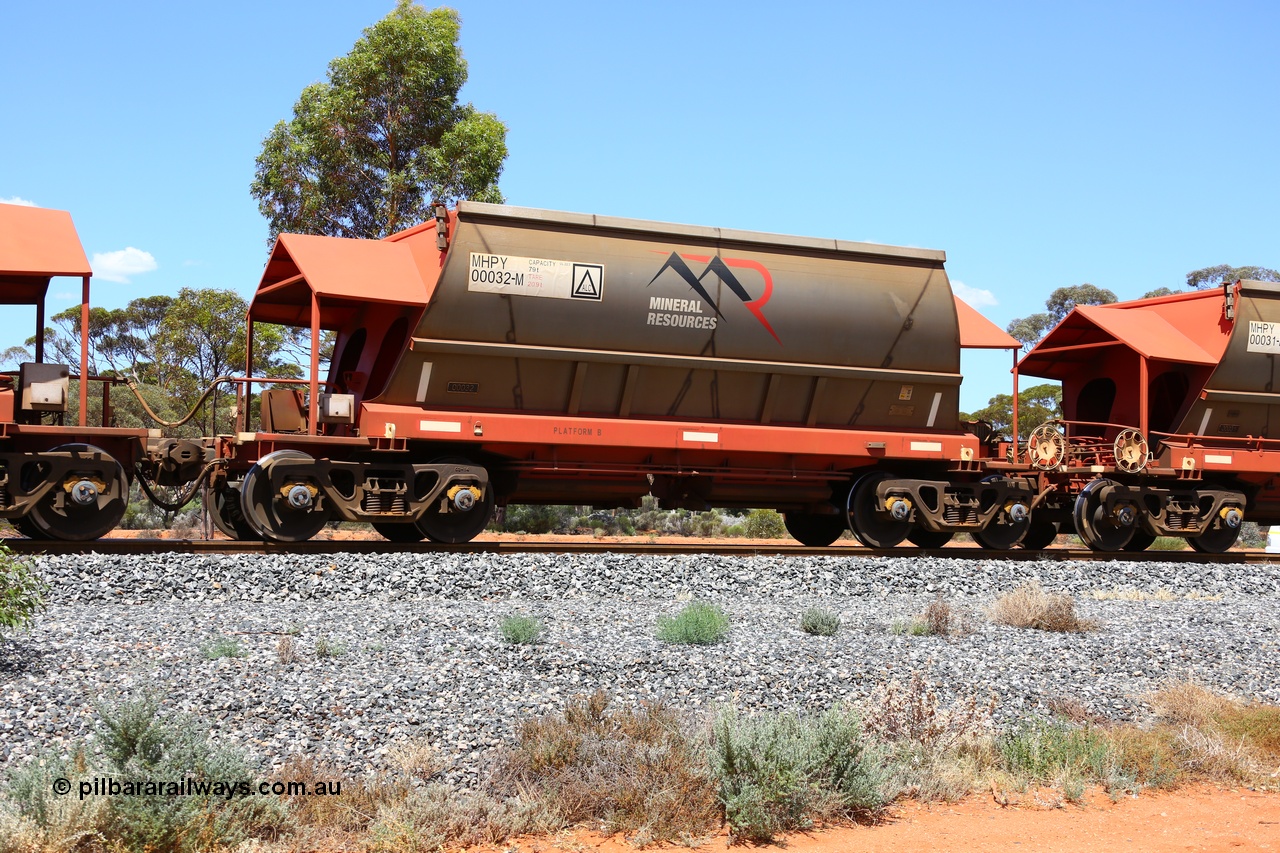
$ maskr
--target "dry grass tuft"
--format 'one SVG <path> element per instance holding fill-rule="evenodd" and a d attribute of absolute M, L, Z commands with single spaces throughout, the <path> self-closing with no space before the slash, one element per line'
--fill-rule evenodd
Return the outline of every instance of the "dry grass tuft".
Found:
<path fill-rule="evenodd" d="M 297 796 L 284 798 L 297 825 L 306 828 L 308 838 L 339 836 L 350 833 L 365 833 L 380 809 L 398 804 L 408 796 L 411 786 L 404 781 L 385 777 L 351 777 L 340 768 L 300 755 L 293 755 L 270 775 L 269 781 L 341 782 L 341 796 Z"/>
<path fill-rule="evenodd" d="M 521 728 L 518 744 L 505 756 L 495 776 L 499 792 L 515 793 L 527 792 L 567 824 L 596 821 L 608 832 L 627 832 L 658 841 L 702 836 L 720 824 L 720 811 L 703 752 L 703 742 L 688 733 L 677 713 L 663 705 L 647 705 L 637 709 L 608 710 L 609 698 L 599 690 L 593 696 L 569 702 L 561 716 L 532 720 Z"/>
<path fill-rule="evenodd" d="M 444 771 L 447 765 L 440 755 L 438 750 L 425 738 L 415 738 L 399 744 L 389 752 L 388 758 L 393 767 L 411 779 L 425 782 Z"/>
<path fill-rule="evenodd" d="M 293 636 L 287 634 L 280 637 L 276 649 L 278 659 L 281 664 L 287 665 L 295 663 L 300 660 L 300 656 L 296 642 Z"/>
<path fill-rule="evenodd" d="M 948 603 L 938 596 L 925 609 L 922 620 L 928 629 L 928 634 L 936 636 L 946 636 L 956 633 L 960 630 L 959 620 Z"/>
<path fill-rule="evenodd" d="M 1014 627 L 1060 632 L 1082 632 L 1096 629 L 1099 625 L 1093 621 L 1079 618 L 1075 612 L 1074 600 L 1070 595 L 1045 592 L 1036 581 L 1031 581 L 1014 591 L 1001 596 L 989 607 L 989 615 L 994 621 Z"/>
<path fill-rule="evenodd" d="M 1157 717 L 1169 723 L 1190 725 L 1200 727 L 1211 723 L 1220 715 L 1232 708 L 1234 703 L 1229 699 L 1213 692 L 1191 681 L 1183 681 L 1169 684 L 1146 697 Z"/>
<path fill-rule="evenodd" d="M 1186 737 L 1187 744 L 1195 753 L 1208 752 L 1201 757 L 1211 766 L 1217 764 L 1217 758 L 1226 755 L 1226 764 L 1233 767 L 1240 748 L 1268 763 L 1280 761 L 1280 707 L 1244 703 L 1216 694 L 1193 682 L 1185 681 L 1170 684 L 1147 697 L 1159 718 L 1175 725 L 1205 733 L 1207 737 Z"/>
<path fill-rule="evenodd" d="M 885 742 L 917 745 L 932 753 L 944 752 L 966 738 L 977 735 L 988 728 L 995 705 L 994 695 L 986 705 L 980 705 L 976 697 L 970 697 L 947 708 L 941 709 L 934 686 L 915 671 L 906 687 L 894 680 L 872 696 L 865 709 L 862 726 L 868 734 Z"/>

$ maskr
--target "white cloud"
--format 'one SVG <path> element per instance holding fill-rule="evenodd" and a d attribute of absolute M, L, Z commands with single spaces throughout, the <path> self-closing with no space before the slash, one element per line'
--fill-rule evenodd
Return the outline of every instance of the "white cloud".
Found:
<path fill-rule="evenodd" d="M 151 253 L 132 247 L 128 247 L 123 250 L 94 254 L 91 263 L 94 275 L 103 280 L 128 284 L 131 276 L 154 271 L 158 266 Z"/>
<path fill-rule="evenodd" d="M 8 204 L 33 207 L 37 206 L 34 202 L 15 196 L 8 198 L 0 198 L 0 203 L 4 204 Z"/>
<path fill-rule="evenodd" d="M 53 295 L 55 299 L 67 301 L 80 298 L 77 295 L 69 292 L 59 292 Z"/>
<path fill-rule="evenodd" d="M 976 308 L 996 306 L 999 302 L 990 290 L 971 287 L 957 280 L 951 280 L 951 286 L 954 294 L 972 307 Z"/>

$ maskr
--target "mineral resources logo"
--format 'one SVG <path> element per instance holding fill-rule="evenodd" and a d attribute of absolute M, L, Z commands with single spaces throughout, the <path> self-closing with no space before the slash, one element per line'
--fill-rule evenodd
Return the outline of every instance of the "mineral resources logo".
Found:
<path fill-rule="evenodd" d="M 707 276 L 714 273 L 744 305 L 769 334 L 781 345 L 781 341 L 764 314 L 764 308 L 772 296 L 773 284 L 771 275 L 765 266 L 750 259 L 686 254 L 672 252 L 650 282 L 650 286 L 669 270 L 674 271 L 702 300 L 650 297 L 647 325 L 668 326 L 715 330 L 718 321 L 726 319 L 702 282 Z M 733 269 L 755 271 L 763 280 L 763 291 L 760 297 L 753 299 Z M 707 265 L 701 274 L 696 276 L 688 262 Z M 716 316 L 706 315 L 703 310 L 704 303 Z"/>

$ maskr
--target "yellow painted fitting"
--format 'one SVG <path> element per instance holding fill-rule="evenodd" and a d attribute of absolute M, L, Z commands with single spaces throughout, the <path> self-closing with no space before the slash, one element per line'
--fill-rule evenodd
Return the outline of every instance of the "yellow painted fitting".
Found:
<path fill-rule="evenodd" d="M 293 482 L 286 483 L 280 488 L 279 495 L 283 498 L 287 498 L 290 491 L 297 486 L 301 486 L 307 489 L 313 498 L 317 497 L 319 493 L 318 487 L 309 482 Z"/>
<path fill-rule="evenodd" d="M 913 505 L 909 498 L 897 496 L 890 496 L 885 499 L 884 508 L 887 511 L 891 510 L 894 504 L 900 501 L 905 503 L 908 509 L 912 509 Z"/>
<path fill-rule="evenodd" d="M 446 493 L 449 500 L 453 501 L 459 492 L 466 490 L 471 492 L 476 501 L 482 500 L 483 492 L 479 487 L 473 486 L 453 486 Z"/>
<path fill-rule="evenodd" d="M 76 484 L 85 481 L 91 482 L 100 494 L 106 492 L 107 488 L 107 483 L 103 480 L 90 476 L 76 476 L 74 475 L 66 480 L 62 485 L 63 490 L 68 493 L 72 492 Z"/>

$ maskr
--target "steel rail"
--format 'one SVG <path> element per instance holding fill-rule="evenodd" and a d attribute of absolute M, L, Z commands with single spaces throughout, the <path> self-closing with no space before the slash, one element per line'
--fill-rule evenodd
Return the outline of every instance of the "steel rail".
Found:
<path fill-rule="evenodd" d="M 732 542 L 716 543 L 574 541 L 533 539 L 472 542 L 455 546 L 426 542 L 404 544 L 381 540 L 310 540 L 299 543 L 249 542 L 228 540 L 108 538 L 85 542 L 72 542 L 0 537 L 0 543 L 16 554 L 158 554 L 163 553 L 218 554 L 452 553 L 457 554 L 512 554 L 523 553 L 556 554 L 605 553 L 653 555 L 884 557 L 925 556 L 972 560 L 1053 561 L 1194 562 L 1252 564 L 1280 562 L 1280 555 L 1254 550 L 1229 551 L 1222 554 L 1205 554 L 1189 551 L 1097 552 L 1081 548 L 1052 548 L 1041 551 L 1014 550 L 990 550 L 974 547 L 872 549 L 855 545 L 837 545 L 822 547 L 780 544 Z"/>

